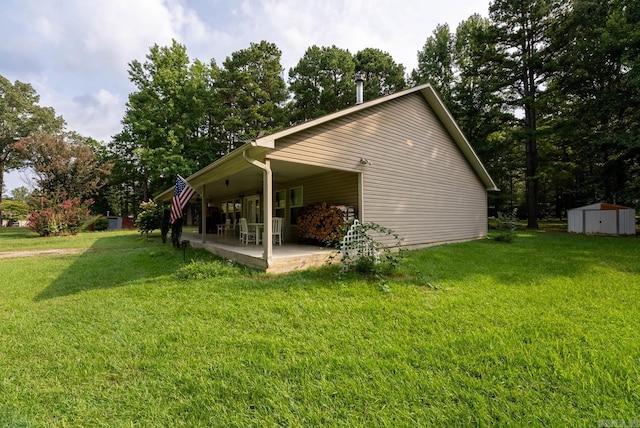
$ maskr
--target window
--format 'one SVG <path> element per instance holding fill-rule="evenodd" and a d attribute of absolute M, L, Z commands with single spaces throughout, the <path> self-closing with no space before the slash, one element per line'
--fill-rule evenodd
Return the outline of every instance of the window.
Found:
<path fill-rule="evenodd" d="M 237 222 L 241 216 L 242 206 L 240 198 L 235 200 L 224 201 L 221 203 L 222 219 L 223 223 L 226 219 L 230 219 L 233 221 Z"/>
<path fill-rule="evenodd" d="M 302 186 L 299 187 L 291 188 L 289 190 L 290 221 L 290 225 L 296 225 L 299 213 L 302 208 L 303 204 L 303 197 Z"/>
<path fill-rule="evenodd" d="M 240 219 L 242 215 L 242 203 L 241 199 L 236 199 L 234 203 L 234 215 L 235 223 L 238 224 Z"/>
<path fill-rule="evenodd" d="M 275 208 L 285 208 L 286 206 L 286 192 L 285 190 L 275 191 L 275 198 L 274 202 Z"/>
<path fill-rule="evenodd" d="M 274 205 L 275 217 L 285 217 L 286 199 L 286 190 L 280 190 L 275 192 Z"/>

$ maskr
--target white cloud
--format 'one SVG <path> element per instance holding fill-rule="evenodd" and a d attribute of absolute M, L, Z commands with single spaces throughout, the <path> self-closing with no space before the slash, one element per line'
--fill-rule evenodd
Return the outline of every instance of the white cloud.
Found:
<path fill-rule="evenodd" d="M 72 129 L 85 136 L 89 136 L 97 140 L 106 142 L 110 141 L 112 136 L 119 132 L 121 128 L 120 122 L 124 114 L 124 100 L 119 96 L 101 88 L 96 94 L 77 97 L 71 100 L 67 100 L 63 103 L 64 108 L 68 110 L 68 114 L 64 115 L 69 123 L 74 123 L 75 125 Z"/>
<path fill-rule="evenodd" d="M 396 61 L 403 64 L 410 71 L 417 66 L 417 54 L 438 23 L 448 23 L 454 30 L 460 22 L 474 13 L 487 14 L 488 0 L 449 0 L 443 4 L 421 1 L 378 0 L 372 1 L 354 0 L 350 1 L 328 0 L 310 0 L 303 2 L 295 0 L 263 0 L 251 3 L 253 7 L 243 8 L 239 39 L 253 41 L 258 41 L 263 38 L 276 43 L 283 53 L 283 64 L 286 69 L 295 65 L 308 47 L 314 44 L 321 46 L 335 45 L 354 53 L 368 47 L 378 48 L 391 54 Z"/>
<path fill-rule="evenodd" d="M 295 66 L 308 47 L 336 45 L 353 53 L 367 47 L 375 47 L 388 52 L 410 72 L 416 65 L 417 53 L 438 23 L 447 23 L 453 28 L 473 13 L 487 14 L 489 0 L 449 0 L 439 3 L 421 0 L 306 0 L 78 0 L 1 0 L 0 8 L 0 76 L 31 83 L 41 96 L 41 104 L 52 107 L 66 119 L 69 129 L 99 140 L 109 141 L 111 136 L 120 131 L 128 93 L 135 89 L 128 79 L 128 63 L 135 59 L 143 61 L 153 43 L 165 47 L 174 39 L 186 46 L 190 58 L 207 62 L 214 58 L 219 65 L 235 51 L 247 48 L 251 42 L 266 40 L 276 44 L 282 52 L 282 64 L 287 74 L 289 68 Z"/>

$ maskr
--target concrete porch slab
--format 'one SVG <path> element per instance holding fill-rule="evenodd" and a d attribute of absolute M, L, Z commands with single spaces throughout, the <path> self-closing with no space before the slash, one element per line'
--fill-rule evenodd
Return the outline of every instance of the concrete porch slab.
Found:
<path fill-rule="evenodd" d="M 332 249 L 316 246 L 291 244 L 273 245 L 272 265 L 267 267 L 267 262 L 263 258 L 263 249 L 262 245 L 240 243 L 236 236 L 207 234 L 203 244 L 201 235 L 197 233 L 183 233 L 182 239 L 189 241 L 190 246 L 197 248 L 202 248 L 222 258 L 271 273 L 283 273 L 325 265 L 333 253 Z"/>

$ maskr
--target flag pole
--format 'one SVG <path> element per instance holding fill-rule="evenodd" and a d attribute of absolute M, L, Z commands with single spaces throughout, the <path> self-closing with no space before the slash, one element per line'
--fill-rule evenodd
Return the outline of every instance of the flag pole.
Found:
<path fill-rule="evenodd" d="M 177 174 L 177 177 L 181 179 L 183 181 L 199 195 L 202 196 L 193 186 L 191 186 L 189 182 L 179 174 Z"/>

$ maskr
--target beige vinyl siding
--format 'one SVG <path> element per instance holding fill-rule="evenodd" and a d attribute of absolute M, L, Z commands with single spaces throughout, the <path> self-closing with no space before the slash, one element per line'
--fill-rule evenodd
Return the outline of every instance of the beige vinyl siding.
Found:
<path fill-rule="evenodd" d="M 431 109 L 422 95 L 414 93 L 300 132 L 277 141 L 276 149 L 270 153 L 269 158 L 358 172 L 363 172 L 363 212 L 359 216 L 365 221 L 371 221 L 394 229 L 405 238 L 404 245 L 418 246 L 439 242 L 472 239 L 486 234 L 487 223 L 485 187 Z M 371 161 L 371 165 L 360 166 L 359 160 L 363 157 Z M 304 191 L 305 205 L 308 201 L 306 187 Z"/>
<path fill-rule="evenodd" d="M 341 171 L 331 171 L 288 183 L 278 188 L 287 189 L 302 186 L 303 192 L 303 206 L 321 202 L 338 205 L 349 205 L 357 207 L 358 203 L 358 174 Z M 289 202 L 287 199 L 286 217 L 284 227 L 285 240 L 288 242 L 293 242 L 297 241 L 297 232 L 296 227 L 289 224 Z"/>

